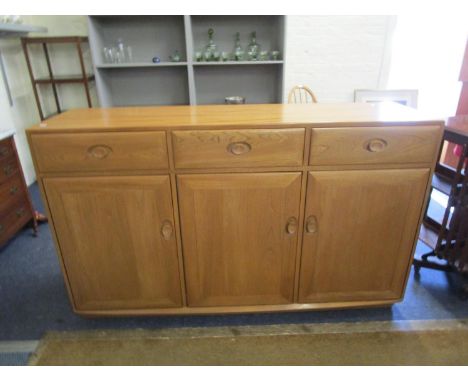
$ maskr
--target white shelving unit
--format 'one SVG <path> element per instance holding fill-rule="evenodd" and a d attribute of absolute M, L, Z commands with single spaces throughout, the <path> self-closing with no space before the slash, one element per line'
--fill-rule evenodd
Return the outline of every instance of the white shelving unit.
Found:
<path fill-rule="evenodd" d="M 102 107 L 141 105 L 223 104 L 226 96 L 244 96 L 247 103 L 281 103 L 283 82 L 285 16 L 89 16 L 89 40 L 92 54 L 98 95 Z M 249 33 L 256 31 L 261 50 L 279 50 L 281 59 L 277 61 L 240 61 L 198 62 L 194 60 L 195 52 L 203 50 L 208 41 L 207 31 L 210 27 L 214 29 L 214 40 L 220 52 L 232 52 L 234 44 L 235 32 L 240 32 L 242 45 L 245 50 L 249 42 Z M 119 38 L 132 47 L 134 63 L 112 64 L 103 62 L 103 47 L 114 45 Z M 170 62 L 169 57 L 177 49 L 181 56 L 182 62 Z M 161 63 L 153 63 L 152 58 L 157 56 L 161 59 Z"/>

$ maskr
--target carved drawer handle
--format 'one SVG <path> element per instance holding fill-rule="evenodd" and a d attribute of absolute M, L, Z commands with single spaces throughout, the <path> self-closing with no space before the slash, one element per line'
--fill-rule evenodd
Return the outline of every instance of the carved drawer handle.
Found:
<path fill-rule="evenodd" d="M 10 189 L 10 194 L 12 195 L 16 194 L 17 190 L 18 192 L 18 187 L 16 186 L 12 186 Z"/>
<path fill-rule="evenodd" d="M 20 217 L 24 215 L 25 211 L 25 209 L 23 208 L 21 208 L 17 210 L 16 213 L 17 217 Z"/>
<path fill-rule="evenodd" d="M 251 146 L 249 143 L 245 142 L 232 142 L 234 143 L 230 143 L 227 147 L 228 152 L 229 152 L 234 155 L 240 155 L 245 154 L 251 151 Z"/>
<path fill-rule="evenodd" d="M 166 240 L 170 240 L 173 234 L 173 226 L 171 222 L 166 220 L 166 221 L 163 222 L 161 229 L 161 233 L 162 237 Z"/>
<path fill-rule="evenodd" d="M 89 147 L 87 151 L 88 156 L 89 156 L 96 159 L 104 159 L 110 155 L 113 151 L 112 148 L 106 145 L 95 145 L 90 147 Z"/>
<path fill-rule="evenodd" d="M 387 147 L 388 143 L 384 139 L 376 138 L 377 139 L 372 139 L 366 142 L 365 145 L 366 150 L 368 150 L 370 152 L 379 152 L 383 150 Z"/>
<path fill-rule="evenodd" d="M 286 226 L 286 232 L 291 235 L 296 233 L 298 224 L 297 219 L 294 217 L 292 217 L 288 219 Z"/>
<path fill-rule="evenodd" d="M 318 225 L 317 220 L 315 216 L 311 215 L 306 220 L 306 224 L 305 228 L 307 233 L 312 234 L 312 233 L 316 233 L 318 229 Z"/>

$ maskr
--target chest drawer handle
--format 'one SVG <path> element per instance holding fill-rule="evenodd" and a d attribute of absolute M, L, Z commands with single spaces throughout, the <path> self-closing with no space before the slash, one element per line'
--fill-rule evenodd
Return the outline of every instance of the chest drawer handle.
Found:
<path fill-rule="evenodd" d="M 9 149 L 7 147 L 4 147 L 0 148 L 0 156 L 2 157 L 6 157 L 9 153 Z"/>
<path fill-rule="evenodd" d="M 90 147 L 89 147 L 87 151 L 88 156 L 89 156 L 96 159 L 104 159 L 109 156 L 112 152 L 112 148 L 106 145 L 94 145 Z"/>
<path fill-rule="evenodd" d="M 245 142 L 232 142 L 234 143 L 230 143 L 227 147 L 228 152 L 229 152 L 234 155 L 240 155 L 245 154 L 251 151 L 251 146 L 249 143 Z"/>
<path fill-rule="evenodd" d="M 16 212 L 17 217 L 20 217 L 24 215 L 25 211 L 25 209 L 23 208 L 19 208 Z"/>
<path fill-rule="evenodd" d="M 8 176 L 8 175 L 12 174 L 14 167 L 11 165 L 5 165 L 3 168 L 4 174 Z"/>
<path fill-rule="evenodd" d="M 312 234 L 317 232 L 318 226 L 317 220 L 315 216 L 312 215 L 308 217 L 306 221 L 306 225 L 305 228 L 307 233 Z"/>
<path fill-rule="evenodd" d="M 376 138 L 378 139 L 372 139 L 366 142 L 365 147 L 367 151 L 372 152 L 379 152 L 383 150 L 387 147 L 388 143 L 384 139 L 380 139 Z"/>
<path fill-rule="evenodd" d="M 12 186 L 10 189 L 10 194 L 12 195 L 16 194 L 17 190 L 18 192 L 18 187 L 16 186 Z"/>
<path fill-rule="evenodd" d="M 162 237 L 166 240 L 170 240 L 172 236 L 173 232 L 173 226 L 171 222 L 166 220 L 166 221 L 163 222 L 161 229 L 161 233 Z"/>
<path fill-rule="evenodd" d="M 294 217 L 292 217 L 288 219 L 286 226 L 286 232 L 291 235 L 296 233 L 298 224 L 297 219 Z"/>

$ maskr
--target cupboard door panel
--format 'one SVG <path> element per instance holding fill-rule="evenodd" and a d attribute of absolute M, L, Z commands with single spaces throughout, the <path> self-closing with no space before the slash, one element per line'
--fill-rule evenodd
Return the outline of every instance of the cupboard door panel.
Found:
<path fill-rule="evenodd" d="M 121 309 L 181 306 L 181 295 L 170 185 L 169 176 L 147 176 L 131 177 L 117 177 L 50 178 L 44 179 L 44 185 L 70 286 L 77 309 Z"/>
<path fill-rule="evenodd" d="M 306 204 L 305 225 L 300 275 L 299 302 L 326 302 L 387 299 L 397 299 L 402 295 L 406 273 L 410 259 L 429 174 L 429 169 L 399 170 L 327 171 L 309 173 Z"/>
<path fill-rule="evenodd" d="M 297 243 L 301 177 L 301 173 L 257 173 L 245 174 L 178 175 L 178 187 L 182 237 L 188 301 L 189 306 L 246 305 L 291 303 L 293 299 L 294 271 Z"/>

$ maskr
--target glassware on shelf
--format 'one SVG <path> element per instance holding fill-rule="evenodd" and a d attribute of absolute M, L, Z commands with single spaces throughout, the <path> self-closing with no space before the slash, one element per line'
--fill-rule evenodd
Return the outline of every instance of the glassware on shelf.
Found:
<path fill-rule="evenodd" d="M 228 52 L 224 52 L 224 50 L 221 54 L 221 60 L 225 62 L 229 60 L 230 58 L 230 54 Z"/>
<path fill-rule="evenodd" d="M 170 61 L 173 62 L 179 62 L 181 61 L 181 57 L 178 50 L 175 50 L 174 54 L 169 56 Z"/>
<path fill-rule="evenodd" d="M 277 61 L 275 60 L 279 60 L 280 52 L 276 50 L 275 50 L 271 52 L 271 59 Z"/>
<path fill-rule="evenodd" d="M 133 62 L 133 56 L 132 47 L 124 44 L 122 39 L 118 39 L 116 46 L 107 47 L 103 47 L 103 54 L 104 62 L 106 63 L 119 64 Z"/>
<path fill-rule="evenodd" d="M 260 46 L 256 41 L 256 33 L 255 31 L 251 33 L 251 39 L 249 44 L 247 47 L 247 56 L 248 60 L 255 61 L 259 59 L 260 47 Z"/>
<path fill-rule="evenodd" d="M 259 58 L 261 61 L 265 61 L 269 60 L 269 52 L 267 51 L 261 51 L 259 57 Z"/>
<path fill-rule="evenodd" d="M 197 51 L 196 53 L 195 51 L 195 59 L 198 63 L 199 62 L 203 61 L 203 53 L 201 51 Z"/>
<path fill-rule="evenodd" d="M 213 38 L 214 31 L 211 27 L 208 31 L 208 33 L 209 41 L 205 48 L 203 56 L 206 62 L 207 61 L 219 61 L 220 57 L 220 53 L 217 48 L 216 44 L 214 43 Z"/>
<path fill-rule="evenodd" d="M 236 35 L 235 43 L 232 55 L 234 61 L 240 61 L 244 60 L 244 55 L 245 53 L 241 46 L 240 41 L 240 34 L 241 33 L 237 32 Z"/>

